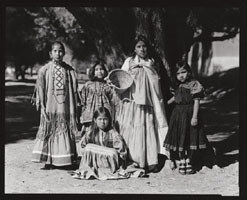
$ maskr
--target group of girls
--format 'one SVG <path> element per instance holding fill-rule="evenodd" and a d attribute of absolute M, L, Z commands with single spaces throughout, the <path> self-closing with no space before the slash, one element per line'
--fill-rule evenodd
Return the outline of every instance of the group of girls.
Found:
<path fill-rule="evenodd" d="M 32 162 L 44 162 L 45 166 L 40 169 L 49 169 L 66 166 L 76 166 L 77 156 L 81 157 L 79 168 L 72 173 L 73 177 L 81 179 L 97 178 L 102 179 L 116 179 L 143 176 L 147 172 L 159 172 L 158 154 L 165 155 L 173 161 L 175 167 L 175 160 L 179 159 L 179 174 L 195 174 L 193 157 L 195 150 L 207 148 L 207 139 L 202 130 L 199 109 L 200 99 L 205 94 L 202 85 L 192 78 L 191 70 L 187 63 L 181 62 L 176 65 L 176 71 L 175 75 L 176 81 L 174 96 L 165 103 L 162 93 L 158 66 L 155 59 L 151 55 L 150 51 L 151 47 L 146 37 L 139 35 L 135 40 L 133 47 L 133 55 L 126 59 L 121 69 L 129 73 L 135 82 L 123 93 L 119 93 L 111 87 L 110 81 L 107 77 L 108 73 L 105 63 L 101 61 L 97 62 L 90 68 L 89 75 L 90 80 L 83 85 L 82 89 L 78 91 L 78 85 L 74 69 L 63 61 L 65 53 L 64 45 L 57 41 L 52 45 L 50 53 L 51 60 L 39 70 L 35 91 L 37 109 L 41 112 L 40 123 L 32 155 Z M 176 103 L 170 118 L 169 129 L 165 108 L 166 104 Z M 80 116 L 81 130 L 77 129 L 78 122 L 77 118 L 78 108 L 80 108 Z"/>

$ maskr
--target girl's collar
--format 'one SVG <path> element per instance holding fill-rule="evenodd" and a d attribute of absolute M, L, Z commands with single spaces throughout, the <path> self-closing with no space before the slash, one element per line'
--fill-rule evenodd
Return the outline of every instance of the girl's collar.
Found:
<path fill-rule="evenodd" d="M 64 61 L 60 61 L 52 60 L 51 62 L 56 65 L 62 65 L 62 62 Z"/>
<path fill-rule="evenodd" d="M 193 81 L 194 80 L 189 79 L 191 80 L 187 80 L 186 82 L 182 83 L 179 84 L 179 87 L 183 87 L 182 86 L 186 87 L 190 87 L 190 86 Z"/>
<path fill-rule="evenodd" d="M 103 79 L 105 78 L 101 79 L 100 79 L 96 77 L 94 77 L 93 81 L 96 82 L 106 83 L 107 82 Z"/>
<path fill-rule="evenodd" d="M 100 129 L 99 128 L 99 133 L 106 133 L 108 131 Z"/>
<path fill-rule="evenodd" d="M 151 62 L 152 60 L 151 59 L 147 57 L 146 59 L 143 59 L 136 55 L 135 55 L 134 59 L 135 63 L 146 62 Z"/>

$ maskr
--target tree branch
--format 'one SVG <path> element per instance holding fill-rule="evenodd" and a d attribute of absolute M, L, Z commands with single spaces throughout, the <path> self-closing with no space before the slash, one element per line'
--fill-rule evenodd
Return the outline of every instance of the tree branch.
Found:
<path fill-rule="evenodd" d="M 194 38 L 193 37 L 193 42 L 212 41 L 210 42 L 217 41 L 222 41 L 233 38 L 240 32 L 237 30 L 234 31 L 229 33 L 226 33 L 222 36 L 212 36 L 204 34 L 202 34 Z"/>

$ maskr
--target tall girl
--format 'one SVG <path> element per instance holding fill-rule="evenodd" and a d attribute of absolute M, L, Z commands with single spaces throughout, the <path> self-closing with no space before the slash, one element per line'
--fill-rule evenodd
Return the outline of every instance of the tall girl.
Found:
<path fill-rule="evenodd" d="M 77 156 L 75 141 L 75 137 L 77 133 L 76 114 L 76 108 L 78 100 L 77 83 L 76 74 L 73 68 L 64 62 L 62 61 L 65 54 L 65 50 L 64 46 L 61 42 L 57 41 L 52 44 L 51 50 L 49 53 L 52 60 L 40 68 L 35 88 L 36 104 L 37 110 L 41 110 L 40 121 L 40 125 L 37 134 L 33 151 L 32 152 L 32 161 L 37 162 L 45 162 L 45 167 L 41 169 L 50 169 L 56 166 L 64 166 L 71 165 Z"/>
<path fill-rule="evenodd" d="M 120 110 L 118 116 L 118 121 L 121 134 L 126 142 L 129 151 L 128 158 L 137 167 L 146 169 L 148 171 L 156 171 L 158 163 L 158 153 L 165 154 L 167 153 L 163 147 L 163 142 L 167 132 L 168 127 L 165 113 L 165 109 L 160 84 L 160 78 L 157 72 L 157 66 L 155 60 L 151 57 L 150 52 L 151 47 L 146 37 L 140 35 L 135 38 L 133 49 L 133 56 L 127 58 L 121 69 L 129 72 L 134 80 L 134 84 L 121 96 L 125 97 L 120 105 Z"/>
<path fill-rule="evenodd" d="M 192 161 L 195 150 L 204 149 L 206 148 L 207 139 L 203 132 L 201 120 L 199 110 L 200 98 L 204 96 L 204 90 L 201 84 L 196 80 L 192 78 L 192 73 L 190 67 L 187 63 L 183 62 L 179 62 L 176 66 L 175 73 L 176 84 L 175 93 L 173 97 L 168 101 L 168 104 L 175 103 L 175 106 L 171 115 L 168 132 L 166 138 L 164 142 L 164 147 L 168 150 L 173 153 L 173 156 L 177 151 L 179 154 L 179 173 L 184 174 L 190 174 L 195 173 L 194 169 L 192 165 Z"/>
<path fill-rule="evenodd" d="M 80 93 L 82 108 L 80 119 L 82 126 L 80 137 L 82 137 L 85 133 L 90 128 L 95 110 L 100 107 L 104 107 L 108 109 L 113 117 L 114 119 L 115 113 L 115 103 L 118 101 L 115 101 L 116 96 L 113 89 L 108 85 L 104 79 L 108 74 L 108 72 L 105 63 L 101 60 L 97 62 L 90 68 L 89 73 L 89 81 L 85 83 L 80 92 Z"/>

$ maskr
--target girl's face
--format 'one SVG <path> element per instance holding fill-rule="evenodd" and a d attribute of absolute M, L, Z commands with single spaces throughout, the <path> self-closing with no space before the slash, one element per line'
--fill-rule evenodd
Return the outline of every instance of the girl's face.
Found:
<path fill-rule="evenodd" d="M 140 58 L 144 58 L 143 59 L 147 57 L 147 48 L 146 44 L 142 41 L 139 41 L 135 46 L 135 51 L 136 55 L 140 57 Z"/>
<path fill-rule="evenodd" d="M 103 79 L 105 76 L 105 71 L 103 66 L 99 65 L 98 64 L 95 68 L 95 72 L 94 73 L 95 77 L 97 77 L 99 79 Z"/>
<path fill-rule="evenodd" d="M 65 54 L 63 49 L 61 45 L 59 44 L 55 44 L 54 46 L 53 44 L 52 50 L 50 52 L 50 56 L 52 60 L 58 61 L 62 61 Z"/>
<path fill-rule="evenodd" d="M 95 120 L 95 122 L 98 128 L 102 130 L 106 129 L 109 123 L 109 119 L 108 118 L 105 114 L 102 114 L 98 116 Z"/>
<path fill-rule="evenodd" d="M 182 67 L 182 68 L 179 69 L 176 74 L 177 80 L 181 82 L 182 83 L 184 83 L 187 79 L 188 78 L 188 74 L 187 70 Z"/>

